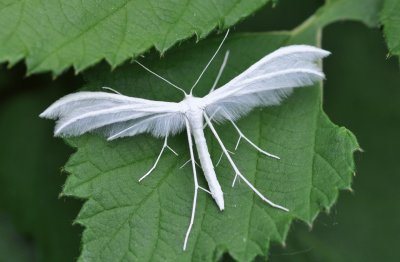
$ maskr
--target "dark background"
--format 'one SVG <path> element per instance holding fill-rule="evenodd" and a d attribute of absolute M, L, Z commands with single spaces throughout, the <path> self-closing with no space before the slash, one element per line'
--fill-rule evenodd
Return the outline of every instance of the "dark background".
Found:
<path fill-rule="evenodd" d="M 370 29 L 360 23 L 342 22 L 328 26 L 323 32 L 323 47 L 334 54 L 324 61 L 324 69 L 328 79 L 324 88 L 324 109 L 334 123 L 348 128 L 356 135 L 364 152 L 356 154 L 357 172 L 353 185 L 354 192 L 341 192 L 338 202 L 331 210 L 330 214 L 321 214 L 314 223 L 312 230 L 302 222 L 294 222 L 285 248 L 274 244 L 270 251 L 269 261 L 400 261 L 399 247 L 400 239 L 400 171 L 399 162 L 400 138 L 400 72 L 397 58 L 387 58 L 388 52 L 380 29 Z M 54 81 L 49 73 L 25 77 L 25 65 L 21 63 L 9 69 L 4 64 L 0 66 L 0 261 L 74 261 L 79 255 L 79 244 L 82 228 L 72 223 L 82 204 L 79 200 L 57 197 L 67 176 L 60 170 L 73 151 L 60 139 L 52 138 L 53 123 L 38 118 L 38 114 L 56 99 L 79 88 L 83 83 L 82 78 L 68 71 Z M 235 27 L 235 31 L 291 30 L 309 16 L 324 2 L 315 0 L 292 1 L 281 0 L 275 8 L 268 6 Z M 230 260 L 227 255 L 224 260 Z"/>

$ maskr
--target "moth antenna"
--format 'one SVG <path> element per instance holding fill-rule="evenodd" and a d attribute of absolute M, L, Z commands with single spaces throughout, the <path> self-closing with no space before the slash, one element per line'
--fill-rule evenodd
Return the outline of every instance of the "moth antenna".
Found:
<path fill-rule="evenodd" d="M 164 81 L 174 87 L 178 90 L 184 93 L 184 95 L 187 95 L 187 93 L 181 88 L 175 84 L 161 76 L 151 70 L 136 60 L 133 62 L 135 62 L 147 71 Z"/>
<path fill-rule="evenodd" d="M 230 30 L 228 29 L 223 39 L 215 52 L 203 70 L 199 76 L 196 81 L 191 88 L 190 92 L 190 96 L 192 94 L 193 90 L 198 83 L 209 66 L 218 53 L 222 46 L 228 35 Z"/>
<path fill-rule="evenodd" d="M 183 250 L 186 250 L 189 236 L 194 223 L 196 207 L 197 203 L 197 198 L 199 187 L 198 181 L 197 178 L 196 168 L 193 149 L 193 143 L 191 135 L 191 130 L 189 122 L 187 119 L 185 119 L 186 123 L 186 127 L 188 140 L 190 155 L 192 161 L 192 165 L 194 181 L 194 190 L 195 188 L 194 194 L 192 207 L 192 211 L 190 221 L 185 237 L 184 241 Z"/>
<path fill-rule="evenodd" d="M 117 94 L 122 95 L 121 93 L 112 88 L 108 87 L 102 87 L 102 89 L 108 90 Z"/>
<path fill-rule="evenodd" d="M 230 52 L 231 51 L 227 50 L 224 57 L 223 63 L 221 65 L 220 69 L 216 78 L 212 87 L 209 92 L 210 94 L 215 89 L 217 85 L 227 63 Z"/>

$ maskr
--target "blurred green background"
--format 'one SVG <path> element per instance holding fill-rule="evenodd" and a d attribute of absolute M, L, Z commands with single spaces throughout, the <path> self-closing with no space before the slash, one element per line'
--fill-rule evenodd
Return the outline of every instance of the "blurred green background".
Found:
<path fill-rule="evenodd" d="M 334 123 L 348 128 L 356 135 L 364 152 L 356 153 L 357 173 L 353 185 L 354 192 L 341 192 L 338 202 L 328 214 L 321 214 L 315 222 L 312 229 L 300 222 L 294 222 L 285 247 L 273 244 L 268 261 L 400 261 L 399 247 L 400 241 L 400 194 L 400 168 L 398 164 L 400 143 L 400 69 L 396 59 L 387 57 L 387 50 L 381 30 L 368 28 L 359 23 L 343 22 L 328 26 L 323 32 L 323 47 L 334 54 L 323 63 L 327 78 L 324 90 L 324 108 Z M 69 72 L 54 80 L 47 74 L 25 77 L 25 66 L 21 63 L 8 70 L 5 65 L 0 66 L 0 130 L 1 134 L 0 153 L 0 261 L 74 261 L 79 255 L 79 244 L 82 228 L 72 223 L 82 205 L 79 200 L 57 197 L 67 176 L 60 169 L 73 151 L 60 139 L 52 138 L 53 123 L 38 118 L 38 114 L 56 99 L 79 88 L 83 83 L 82 78 Z M 324 2 L 315 0 L 294 1 L 281 0 L 275 8 L 268 6 L 235 27 L 235 31 L 291 30 L 313 13 Z M 223 259 L 229 261 L 229 256 Z"/>

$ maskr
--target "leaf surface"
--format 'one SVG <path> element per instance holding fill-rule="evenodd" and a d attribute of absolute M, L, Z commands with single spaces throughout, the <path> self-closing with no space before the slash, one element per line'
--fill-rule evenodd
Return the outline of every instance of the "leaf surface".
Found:
<path fill-rule="evenodd" d="M 198 38 L 203 38 L 216 27 L 227 27 L 250 14 L 269 1 L 267 0 L 255 0 L 251 1 L 235 0 L 216 1 L 212 0 L 169 0 L 155 1 L 141 0 L 137 1 L 127 0 L 103 1 L 92 0 L 82 1 L 78 0 L 68 1 L 52 0 L 48 1 L 34 0 L 0 0 L 0 62 L 7 61 L 13 64 L 22 59 L 26 59 L 29 73 L 52 71 L 57 75 L 70 66 L 80 71 L 104 59 L 113 67 L 154 47 L 162 53 L 178 41 L 188 38 L 196 34 Z"/>
<path fill-rule="evenodd" d="M 399 56 L 400 54 L 400 0 L 385 0 L 383 10 L 381 16 L 381 20 L 383 24 L 386 40 L 389 50 L 391 54 Z"/>
<path fill-rule="evenodd" d="M 230 186 L 234 175 L 226 160 L 222 161 L 216 170 L 225 195 L 226 209 L 221 213 L 210 196 L 202 191 L 199 196 L 195 223 L 186 253 L 182 251 L 184 235 L 189 222 L 194 186 L 190 167 L 179 168 L 189 157 L 185 133 L 171 139 L 171 146 L 179 153 L 179 157 L 168 153 L 163 156 L 159 166 L 153 174 L 141 183 L 136 182 L 153 164 L 162 146 L 162 141 L 145 135 L 123 139 L 110 143 L 101 137 L 90 135 L 68 140 L 77 150 L 64 169 L 71 174 L 64 189 L 66 195 L 87 199 L 77 221 L 86 227 L 83 237 L 82 261 L 134 260 L 153 261 L 215 261 L 225 252 L 229 252 L 232 257 L 239 261 L 251 261 L 256 255 L 267 255 L 270 241 L 284 243 L 291 222 L 296 218 L 311 224 L 319 212 L 332 206 L 337 198 L 339 189 L 349 189 L 354 170 L 353 152 L 359 148 L 355 137 L 347 130 L 334 125 L 322 111 L 322 90 L 320 85 L 298 90 L 280 106 L 255 110 L 238 122 L 239 128 L 259 146 L 281 157 L 279 161 L 261 156 L 244 142 L 233 157 L 242 172 L 258 189 L 275 202 L 289 208 L 291 212 L 285 213 L 270 207 L 254 195 L 244 183 L 239 183 L 234 189 Z M 284 45 L 295 43 L 304 43 L 317 45 L 322 27 L 339 19 L 349 19 L 362 21 L 371 26 L 377 25 L 380 0 L 369 0 L 371 8 L 347 9 L 361 4 L 360 0 L 346 1 L 330 1 L 312 17 L 292 32 L 245 34 L 231 35 L 219 55 L 205 75 L 194 94 L 200 96 L 205 95 L 216 77 L 224 52 L 229 49 L 231 55 L 220 84 L 230 80 L 266 54 Z M 102 86 L 109 86 L 126 95 L 166 101 L 180 101 L 183 97 L 171 87 L 134 65 L 126 65 L 111 73 L 104 64 L 87 73 L 88 90 L 98 90 Z M 187 90 L 191 86 L 219 43 L 220 39 L 208 39 L 196 45 L 186 44 L 171 51 L 165 59 L 159 60 L 156 54 L 152 54 L 144 61 L 151 69 Z M 225 123 L 217 128 L 227 148 L 233 149 L 237 138 L 234 129 Z M 221 150 L 210 133 L 206 132 L 209 147 L 214 163 L 218 160 Z"/>

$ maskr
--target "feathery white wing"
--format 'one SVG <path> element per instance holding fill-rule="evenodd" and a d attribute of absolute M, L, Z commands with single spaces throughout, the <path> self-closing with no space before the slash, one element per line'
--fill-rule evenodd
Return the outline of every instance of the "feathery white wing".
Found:
<path fill-rule="evenodd" d="M 127 136 L 133 136 L 137 134 L 148 132 L 157 137 L 162 137 L 175 134 L 181 131 L 185 125 L 184 116 L 180 111 L 179 103 L 156 101 L 103 92 L 78 92 L 65 96 L 54 103 L 40 115 L 40 117 L 52 119 L 58 119 L 55 129 L 55 136 L 77 136 L 87 132 L 96 132 L 107 136 L 109 140 Z"/>
<path fill-rule="evenodd" d="M 303 45 L 295 45 L 281 48 L 263 58 L 226 84 L 212 92 L 203 98 L 206 106 L 207 115 L 213 116 L 213 121 L 221 121 L 226 119 L 235 120 L 246 114 L 255 107 L 262 106 L 278 105 L 284 98 L 288 96 L 294 87 L 308 86 L 324 78 L 324 75 L 317 63 L 319 59 L 328 56 L 330 52 L 311 46 Z"/>

